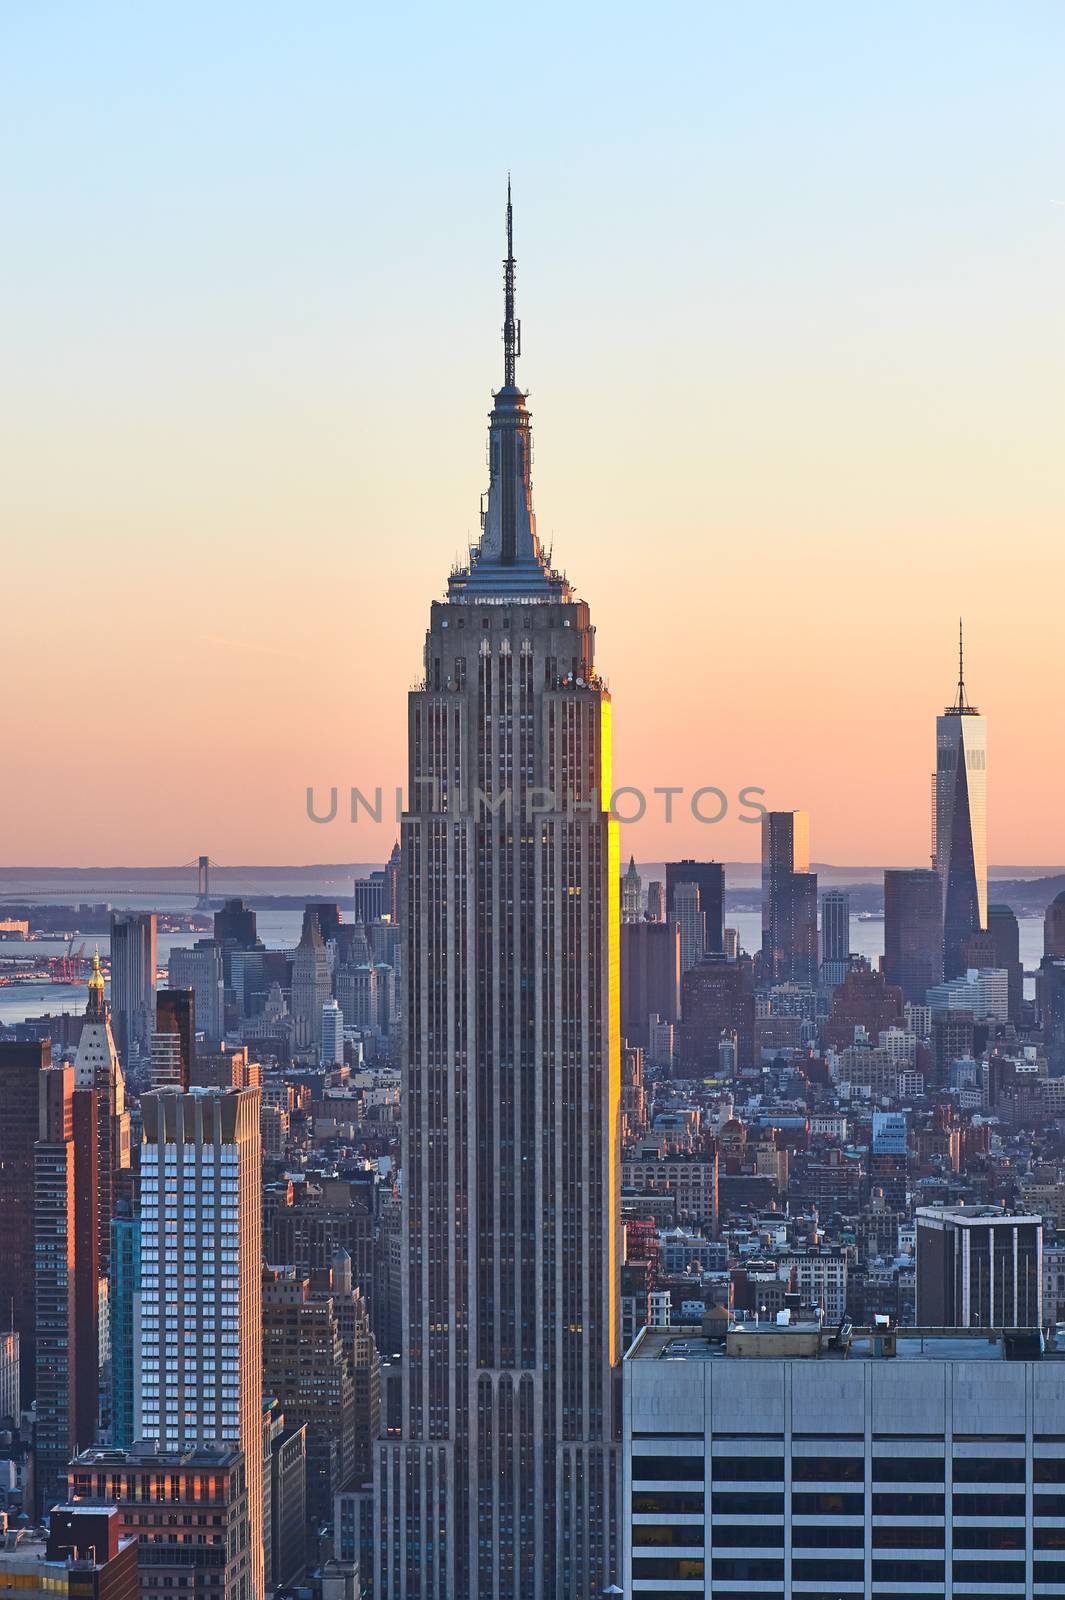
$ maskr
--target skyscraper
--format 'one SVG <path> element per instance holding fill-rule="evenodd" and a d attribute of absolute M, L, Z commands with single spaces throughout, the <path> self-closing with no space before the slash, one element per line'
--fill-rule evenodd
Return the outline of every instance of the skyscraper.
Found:
<path fill-rule="evenodd" d="M 490 420 L 490 487 L 480 542 L 430 613 L 423 684 L 409 699 L 409 807 L 402 825 L 401 923 L 404 929 L 404 1060 L 402 1156 L 402 1439 L 379 1442 L 375 1452 L 375 1592 L 381 1600 L 431 1595 L 449 1600 L 537 1600 L 597 1595 L 613 1581 L 616 1475 L 615 1365 L 618 1355 L 619 1211 L 618 861 L 616 827 L 601 805 L 610 788 L 610 698 L 595 670 L 590 613 L 540 548 L 532 506 L 530 417 L 514 376 L 518 341 L 509 196 L 504 385 L 495 395 Z"/>
<path fill-rule="evenodd" d="M 724 905 L 724 868 L 721 863 L 684 860 L 666 863 L 666 915 L 669 920 L 678 920 L 675 904 L 675 892 L 679 884 L 696 884 L 699 889 L 699 902 L 702 916 L 703 948 L 699 953 L 699 958 L 705 953 L 717 953 L 723 951 Z"/>
<path fill-rule="evenodd" d="M 675 887 L 673 898 L 673 915 L 679 928 L 680 940 L 680 962 L 682 975 L 695 966 L 702 959 L 705 948 L 705 937 L 699 886 L 693 882 L 682 882 Z"/>
<path fill-rule="evenodd" d="M 137 1322 L 140 1358 L 135 1378 L 135 1438 L 158 1440 L 161 1450 L 173 1452 L 218 1441 L 244 1451 L 247 1475 L 253 1595 L 260 1600 L 263 1592 L 261 1200 L 260 1090 L 162 1090 L 145 1094 L 141 1101 L 144 1139 L 141 1148 L 141 1291 Z"/>
<path fill-rule="evenodd" d="M 993 960 L 988 964 L 1005 969 L 1008 975 L 1009 997 L 1009 1019 L 1016 1024 L 1020 1022 L 1023 1008 L 1024 971 L 1020 956 L 1020 940 L 1018 919 L 1010 906 L 1003 904 L 989 904 L 987 916 L 987 928 L 993 947 Z"/>
<path fill-rule="evenodd" d="M 34 1148 L 39 1135 L 39 1075 L 52 1063 L 50 1042 L 15 1043 L 0 1040 L 0 1219 L 0 1282 L 3 1301 L 0 1305 L 0 1320 L 19 1334 L 21 1402 L 28 1407 L 36 1391 L 34 1261 Z"/>
<path fill-rule="evenodd" d="M 633 922 L 642 918 L 642 882 L 632 856 L 621 884 L 621 914 L 623 922 Z"/>
<path fill-rule="evenodd" d="M 649 1019 L 653 1013 L 669 1023 L 679 1021 L 680 984 L 681 978 L 680 933 L 678 924 L 641 920 L 622 924 L 620 950 L 620 992 L 622 1037 L 631 1045 L 646 1047 L 649 1042 Z"/>
<path fill-rule="evenodd" d="M 794 981 L 808 984 L 816 981 L 817 959 L 817 878 L 809 872 L 809 817 L 805 811 L 764 813 L 762 820 L 762 954 L 765 980 L 769 982 Z"/>
<path fill-rule="evenodd" d="M 833 987 L 842 982 L 848 969 L 850 949 L 850 898 L 844 890 L 829 890 L 821 897 L 821 982 Z"/>
<path fill-rule="evenodd" d="M 112 912 L 110 920 L 111 1006 L 115 1039 L 121 1060 L 126 1063 L 131 1052 L 146 1051 L 154 1020 L 154 1004 L 157 958 L 155 913 Z"/>
<path fill-rule="evenodd" d="M 196 997 L 193 988 L 159 990 L 156 999 L 156 1019 L 151 1041 L 152 1088 L 174 1087 L 185 1090 L 190 1087 L 195 1059 L 196 1015 Z"/>
<path fill-rule="evenodd" d="M 304 912 L 301 937 L 293 959 L 291 991 L 291 1010 L 295 1025 L 295 1045 L 298 1050 L 310 1051 L 317 1048 L 321 1041 L 322 1009 L 331 996 L 331 978 L 328 955 L 316 911 L 309 907 Z"/>
<path fill-rule="evenodd" d="M 65 1500 L 66 1467 L 74 1448 L 94 1442 L 99 1394 L 99 1309 L 98 1114 L 96 1089 L 75 1089 L 72 1068 L 51 1066 L 39 1073 L 40 1111 L 39 1136 L 34 1153 L 34 1225 L 36 1328 L 36 1495 L 38 1516 L 46 1514 L 54 1503 Z"/>
<path fill-rule="evenodd" d="M 987 845 L 986 838 L 987 722 L 966 699 L 962 637 L 959 623 L 959 681 L 956 701 L 936 721 L 937 762 L 934 783 L 935 866 L 940 876 L 942 893 L 944 966 L 947 979 L 964 971 L 964 947 L 970 933 L 987 927 Z"/>
<path fill-rule="evenodd" d="M 98 1184 L 99 1270 L 102 1276 L 107 1276 L 110 1253 L 110 1226 L 116 1175 L 130 1167 L 130 1117 L 125 1105 L 125 1079 L 112 1032 L 98 952 L 94 956 L 88 986 L 88 999 L 74 1067 L 74 1087 L 78 1090 L 95 1089 L 97 1094 L 98 1126 Z"/>
<path fill-rule="evenodd" d="M 884 875 L 885 937 L 884 974 L 887 983 L 901 987 L 905 1000 L 924 1005 L 927 990 L 943 980 L 943 957 L 942 887 L 938 873 L 930 869 L 886 869 Z"/>

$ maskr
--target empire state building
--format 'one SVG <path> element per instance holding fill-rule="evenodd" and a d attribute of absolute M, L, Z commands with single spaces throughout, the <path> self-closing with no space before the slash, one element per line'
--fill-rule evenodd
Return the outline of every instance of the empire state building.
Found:
<path fill-rule="evenodd" d="M 375 1594 L 388 1600 L 593 1600 L 613 1581 L 616 1480 L 615 1371 L 618 1358 L 619 1184 L 618 858 L 616 828 L 603 804 L 610 793 L 610 699 L 595 670 L 590 612 L 539 545 L 532 505 L 530 416 L 514 377 L 521 335 L 514 313 L 512 217 L 508 188 L 503 382 L 490 415 L 490 482 L 480 541 L 431 610 L 422 681 L 409 697 L 409 809 L 402 820 L 401 915 L 404 937 L 402 1432 L 375 1449 Z"/>

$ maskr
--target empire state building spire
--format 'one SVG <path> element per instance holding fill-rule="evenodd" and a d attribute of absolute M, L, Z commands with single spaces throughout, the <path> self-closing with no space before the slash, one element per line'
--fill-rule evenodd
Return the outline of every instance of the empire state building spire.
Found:
<path fill-rule="evenodd" d="M 570 593 L 563 577 L 551 568 L 538 539 L 532 500 L 531 468 L 532 454 L 531 419 L 526 406 L 526 395 L 516 384 L 516 362 L 521 353 L 521 323 L 515 312 L 516 261 L 514 256 L 512 191 L 508 176 L 506 214 L 506 256 L 504 260 L 504 385 L 493 395 L 494 403 L 490 416 L 489 456 L 490 478 L 479 544 L 470 549 L 468 566 L 452 573 L 447 596 L 453 604 L 464 599 L 492 595 L 497 599 L 564 598 Z"/>

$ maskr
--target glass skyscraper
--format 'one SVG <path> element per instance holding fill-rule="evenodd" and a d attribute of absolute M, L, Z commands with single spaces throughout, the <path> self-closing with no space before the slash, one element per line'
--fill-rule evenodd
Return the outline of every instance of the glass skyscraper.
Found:
<path fill-rule="evenodd" d="M 965 944 L 972 932 L 987 928 L 987 839 L 986 835 L 987 721 L 966 699 L 961 641 L 959 634 L 959 682 L 956 702 L 937 718 L 937 756 L 934 789 L 935 864 L 942 884 L 944 969 L 947 979 L 965 970 Z"/>
<path fill-rule="evenodd" d="M 375 1594 L 382 1600 L 540 1600 L 600 1594 L 614 1579 L 619 1238 L 618 858 L 616 828 L 602 804 L 610 789 L 610 701 L 594 667 L 590 612 L 540 547 L 532 508 L 529 412 L 514 377 L 518 341 L 509 204 L 504 377 L 490 417 L 490 485 L 480 541 L 431 610 L 422 682 L 409 699 L 409 809 L 403 818 L 400 917 L 404 938 L 402 1197 L 402 1438 L 378 1443 L 375 1464 Z"/>

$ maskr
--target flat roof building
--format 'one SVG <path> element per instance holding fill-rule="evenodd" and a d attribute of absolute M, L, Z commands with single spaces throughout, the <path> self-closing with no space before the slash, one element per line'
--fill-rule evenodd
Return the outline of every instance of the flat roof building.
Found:
<path fill-rule="evenodd" d="M 1008 1600 L 1065 1593 L 1065 1345 L 1045 1344 L 1038 1330 L 1000 1332 L 893 1328 L 827 1328 L 819 1320 L 716 1326 L 707 1318 L 701 1325 L 643 1329 L 623 1365 L 622 1589 L 627 1597 L 697 1595 L 730 1600 L 869 1597 L 873 1600 L 944 1600 L 969 1595 Z"/>

